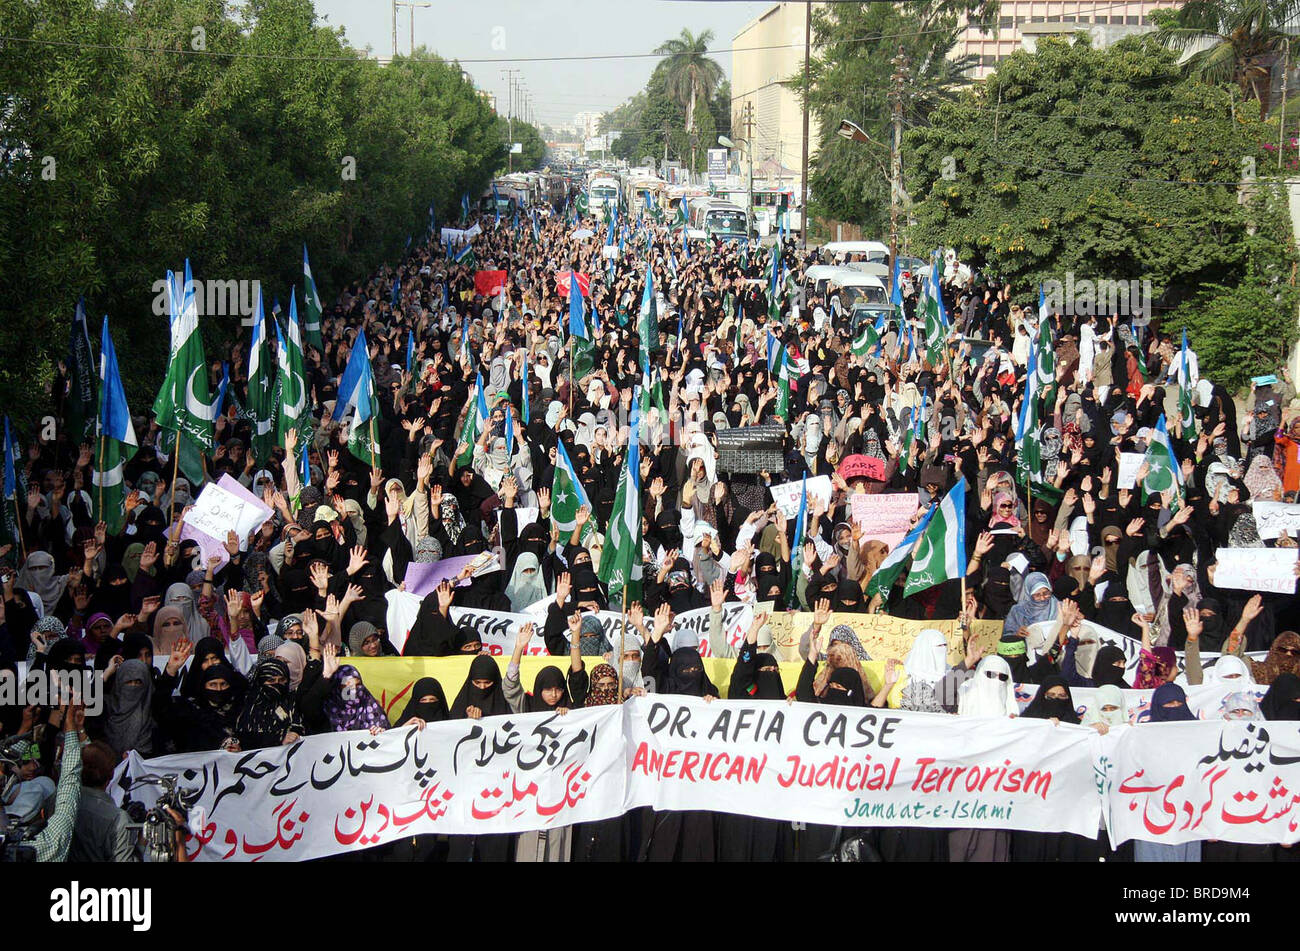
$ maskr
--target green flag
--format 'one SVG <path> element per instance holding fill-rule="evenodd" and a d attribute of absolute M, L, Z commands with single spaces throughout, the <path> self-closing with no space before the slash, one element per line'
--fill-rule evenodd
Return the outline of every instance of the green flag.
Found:
<path fill-rule="evenodd" d="M 620 476 L 599 569 L 599 578 L 608 586 L 608 599 L 612 605 L 621 594 L 627 603 L 640 602 L 642 593 L 642 526 L 638 424 L 632 424 L 625 465 Z"/>
<path fill-rule="evenodd" d="M 932 514 L 913 551 L 911 568 L 905 585 L 904 596 L 907 597 L 948 581 L 964 578 L 967 570 L 965 539 L 966 482 L 962 477 L 938 506 L 932 507 Z"/>
<path fill-rule="evenodd" d="M 290 292 L 290 312 L 286 336 L 282 334 L 277 322 L 278 375 L 276 387 L 278 408 L 276 434 L 276 445 L 285 446 L 285 434 L 291 429 L 297 430 L 300 447 L 309 438 L 311 431 L 300 326 L 297 314 L 296 293 Z"/>
<path fill-rule="evenodd" d="M 83 297 L 77 304 L 71 329 L 67 367 L 68 388 L 65 406 L 65 430 L 74 445 L 94 442 L 96 430 L 96 415 L 98 408 L 95 363 L 91 348 Z"/>
<path fill-rule="evenodd" d="M 782 420 L 788 421 L 790 402 L 790 379 L 794 368 L 793 363 L 783 343 L 781 343 L 777 353 L 776 364 L 778 376 L 778 395 L 774 411 Z"/>
<path fill-rule="evenodd" d="M 169 273 L 167 279 L 170 307 L 170 353 L 167 373 L 153 408 L 159 426 L 164 429 L 182 432 L 200 451 L 212 450 L 214 423 L 203 344 L 199 326 L 197 297 L 187 260 L 183 286 L 180 275 Z"/>
<path fill-rule="evenodd" d="M 276 408 L 274 384 L 261 295 L 259 288 L 256 303 L 248 368 L 248 392 L 246 409 L 252 424 L 252 433 L 250 451 L 258 463 L 264 463 L 269 459 L 276 440 L 275 424 L 276 420 Z"/>
<path fill-rule="evenodd" d="M 557 452 L 551 491 L 551 519 L 556 528 L 567 537 L 577 527 L 577 512 L 583 507 L 593 510 L 589 499 L 572 465 L 562 440 L 557 440 Z M 595 518 L 588 518 L 583 527 L 581 541 L 585 546 L 595 534 Z"/>
<path fill-rule="evenodd" d="M 321 333 L 321 323 L 323 310 L 308 259 L 307 247 L 304 242 L 303 251 L 304 301 L 307 316 L 303 326 L 303 335 L 306 343 L 323 353 L 324 348 Z"/>
<path fill-rule="evenodd" d="M 868 322 L 863 325 L 862 332 L 851 342 L 851 353 L 860 356 L 864 356 L 870 353 L 879 343 L 880 337 L 872 324 Z"/>

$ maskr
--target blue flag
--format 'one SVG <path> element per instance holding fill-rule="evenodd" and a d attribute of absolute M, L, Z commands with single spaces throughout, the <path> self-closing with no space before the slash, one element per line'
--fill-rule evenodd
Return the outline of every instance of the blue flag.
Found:
<path fill-rule="evenodd" d="M 214 420 L 219 416 L 224 406 L 225 397 L 229 383 L 229 362 L 223 362 L 222 367 L 222 377 L 218 386 L 216 395 L 211 407 L 211 415 Z"/>
<path fill-rule="evenodd" d="M 492 189 L 492 194 L 494 214 L 494 227 L 499 225 L 501 219 L 499 203 L 499 197 L 496 185 L 493 182 Z"/>
<path fill-rule="evenodd" d="M 528 356 L 526 348 L 524 352 L 521 379 L 521 392 L 522 414 L 524 425 L 528 426 L 530 422 L 529 399 L 529 387 Z"/>
<path fill-rule="evenodd" d="M 299 458 L 300 466 L 300 480 L 303 488 L 311 484 L 311 480 L 309 454 L 309 440 L 304 440 Z"/>
<path fill-rule="evenodd" d="M 11 431 L 9 418 L 6 414 L 4 421 L 4 460 L 3 493 L 6 500 L 16 499 L 17 487 L 15 468 L 15 459 L 16 453 Z"/>
<path fill-rule="evenodd" d="M 901 268 L 900 261 L 897 254 L 893 263 L 892 276 L 891 305 L 895 308 L 902 308 L 903 302 L 901 283 Z"/>
<path fill-rule="evenodd" d="M 587 329 L 585 324 L 582 294 L 577 279 L 576 272 L 570 271 L 569 316 L 569 335 L 583 339 L 588 339 Z"/>
<path fill-rule="evenodd" d="M 392 288 L 391 297 L 391 303 L 392 307 L 397 308 L 400 303 L 400 278 L 395 276 Z"/>
<path fill-rule="evenodd" d="M 100 414 L 100 432 L 101 436 L 134 446 L 137 445 L 136 438 L 120 375 L 117 357 L 109 331 L 109 321 L 105 315 L 101 338 L 101 380 L 102 390 Z"/>
<path fill-rule="evenodd" d="M 412 372 L 415 348 L 415 343 L 413 331 L 408 331 L 408 338 L 406 352 L 406 372 L 408 375 Z"/>
<path fill-rule="evenodd" d="M 356 407 L 357 422 L 366 422 L 373 413 L 370 398 L 372 373 L 366 337 L 362 328 L 353 344 L 346 367 L 339 381 L 336 403 L 331 419 L 339 422 L 350 407 Z"/>
<path fill-rule="evenodd" d="M 505 434 L 507 458 L 507 467 L 510 467 L 510 461 L 513 457 L 514 447 L 514 436 L 513 413 L 508 406 L 506 406 L 505 419 Z"/>
<path fill-rule="evenodd" d="M 470 214 L 470 200 L 467 192 L 462 194 L 462 221 L 467 221 Z"/>

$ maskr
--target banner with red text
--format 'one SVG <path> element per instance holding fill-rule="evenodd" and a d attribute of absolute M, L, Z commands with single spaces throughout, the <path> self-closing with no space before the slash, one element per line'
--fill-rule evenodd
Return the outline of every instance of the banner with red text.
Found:
<path fill-rule="evenodd" d="M 287 746 L 241 753 L 178 754 L 144 761 L 134 752 L 119 766 L 109 790 L 120 803 L 124 784 L 148 774 L 179 774 L 179 788 L 192 794 L 187 849 L 195 860 L 236 861 L 298 861 L 365 848 L 413 835 L 510 833 L 558 827 L 616 816 L 624 811 L 625 762 L 620 708 L 612 706 L 552 714 L 496 717 L 429 724 L 425 729 L 395 728 L 373 737 L 365 731 L 316 735 Z M 157 800 L 157 787 L 142 787 L 129 795 L 149 807 Z"/>
<path fill-rule="evenodd" d="M 893 710 L 763 701 L 717 701 L 671 696 L 652 696 L 627 704 L 628 803 L 663 810 L 713 810 L 836 826 L 889 826 L 951 828 L 1019 829 L 1096 835 L 1101 811 L 1094 778 L 1092 730 L 1040 720 L 967 718 Z"/>
<path fill-rule="evenodd" d="M 1155 723 L 1118 730 L 1102 738 L 1099 771 L 1107 806 L 1107 822 L 1114 844 L 1133 839 L 1169 844 L 1208 839 L 1257 844 L 1300 842 L 1300 724 L 1287 721 L 1218 721 Z"/>

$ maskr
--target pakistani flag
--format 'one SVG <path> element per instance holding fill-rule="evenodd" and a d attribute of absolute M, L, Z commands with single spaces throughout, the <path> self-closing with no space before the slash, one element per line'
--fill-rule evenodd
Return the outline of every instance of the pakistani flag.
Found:
<path fill-rule="evenodd" d="M 942 361 L 945 353 L 944 340 L 947 333 L 947 321 L 942 299 L 938 275 L 940 270 L 936 267 L 932 267 L 929 280 L 924 283 L 923 297 L 924 323 L 927 345 L 926 358 L 933 368 Z"/>
<path fill-rule="evenodd" d="M 924 451 L 925 437 L 925 429 L 924 414 L 926 406 L 926 398 L 923 394 L 921 407 L 912 407 L 910 411 L 908 428 L 903 437 L 901 456 L 899 464 L 901 471 L 906 472 L 908 468 L 911 447 L 915 444 L 919 446 L 918 454 Z"/>
<path fill-rule="evenodd" d="M 476 399 L 475 406 L 467 410 L 465 419 L 459 439 L 467 447 L 455 460 L 457 467 L 464 467 L 472 462 L 474 445 L 486 424 L 489 414 L 484 391 L 484 384 L 481 371 L 476 374 Z"/>
<path fill-rule="evenodd" d="M 625 466 L 619 480 L 602 556 L 599 567 L 599 579 L 607 584 L 609 600 L 612 604 L 620 592 L 628 603 L 640 601 L 642 596 L 642 524 L 638 425 L 632 424 L 630 433 Z"/>
<path fill-rule="evenodd" d="M 123 477 L 123 464 L 134 455 L 138 445 L 125 397 L 114 347 L 110 335 L 107 315 L 103 323 L 101 340 L 98 433 L 98 441 L 93 479 L 94 491 L 92 498 L 95 522 L 104 521 L 110 534 L 120 533 L 125 520 L 125 493 Z"/>
<path fill-rule="evenodd" d="M 1183 477 L 1180 464 L 1174 453 L 1167 434 L 1166 418 L 1161 414 L 1143 460 L 1149 469 L 1143 483 L 1143 490 L 1146 495 L 1156 494 L 1172 488 L 1181 496 L 1183 484 Z"/>
<path fill-rule="evenodd" d="M 1044 404 L 1054 406 L 1056 381 L 1056 360 L 1050 325 L 1049 321 L 1041 321 L 1037 341 L 1035 358 L 1037 373 L 1038 387 L 1044 395 Z"/>
<path fill-rule="evenodd" d="M 347 446 L 354 456 L 374 469 L 379 467 L 379 447 L 375 439 L 375 417 L 378 409 L 373 376 L 365 333 L 362 328 L 353 344 L 347 365 L 339 381 L 338 394 L 332 418 L 336 422 L 341 421 L 348 410 L 354 410 L 348 429 Z"/>
<path fill-rule="evenodd" d="M 791 379 L 795 371 L 794 363 L 783 343 L 779 345 L 777 361 L 778 395 L 774 411 L 783 421 L 788 421 L 790 407 Z"/>
<path fill-rule="evenodd" d="M 252 423 L 251 452 L 258 463 L 265 463 L 270 457 L 275 441 L 275 426 L 276 410 L 272 371 L 260 288 L 257 296 L 248 367 L 247 409 Z"/>
<path fill-rule="evenodd" d="M 585 506 L 590 511 L 594 511 L 589 498 L 570 460 L 562 440 L 558 440 L 551 494 L 551 521 L 563 536 L 571 535 L 577 524 L 578 509 Z M 595 532 L 594 519 L 589 519 L 585 524 L 581 540 L 584 545 Z"/>
<path fill-rule="evenodd" d="M 1192 391 L 1188 363 L 1188 339 L 1186 329 L 1183 327 L 1180 360 L 1180 368 L 1178 376 L 1179 386 L 1179 414 L 1182 420 L 1183 440 L 1191 440 L 1196 438 L 1196 423 L 1193 410 Z"/>
<path fill-rule="evenodd" d="M 70 439 L 75 445 L 94 442 L 97 427 L 96 420 L 97 404 L 95 364 L 91 347 L 85 311 L 84 298 L 79 298 L 71 327 L 67 363 L 68 389 L 65 407 L 65 427 Z"/>
<path fill-rule="evenodd" d="M 868 598 L 879 595 L 883 600 L 887 600 L 890 590 L 901 573 L 908 559 L 912 554 L 919 538 L 927 528 L 936 508 L 932 506 L 886 558 L 868 581 L 865 593 Z"/>
<path fill-rule="evenodd" d="M 645 285 L 641 304 L 639 334 L 640 338 L 641 360 L 643 367 L 649 365 L 651 352 L 659 347 L 657 308 L 653 277 L 650 265 L 647 262 L 646 269 Z"/>
<path fill-rule="evenodd" d="M 188 259 L 185 265 L 183 286 L 179 274 L 168 273 L 167 281 L 170 307 L 170 353 L 167 373 L 153 408 L 159 427 L 179 433 L 200 450 L 212 450 L 214 426 L 203 343 L 199 327 L 198 304 Z"/>
<path fill-rule="evenodd" d="M 940 505 L 936 507 L 913 553 L 911 568 L 903 592 L 906 597 L 948 581 L 964 578 L 967 570 L 965 535 L 966 483 L 963 477 L 949 492 Z"/>
<path fill-rule="evenodd" d="M 1026 374 L 1025 391 L 1018 418 L 1015 435 L 1017 480 L 1022 484 L 1039 483 L 1043 482 L 1040 441 L 1039 404 L 1040 380 L 1037 361 L 1037 345 L 1031 345 Z"/>
<path fill-rule="evenodd" d="M 306 319 L 303 326 L 303 335 L 306 343 L 323 353 L 323 342 L 321 332 L 321 323 L 323 310 L 308 259 L 307 247 L 304 242 L 303 251 L 304 301 L 306 312 Z M 430 209 L 431 227 L 433 205 Z"/>
<path fill-rule="evenodd" d="M 291 291 L 287 338 L 276 323 L 278 355 L 277 401 L 279 410 L 277 418 L 276 437 L 277 445 L 284 446 L 285 435 L 291 428 L 297 430 L 300 444 L 310 437 L 310 413 L 307 407 L 307 392 L 301 334 L 296 303 L 296 292 Z"/>

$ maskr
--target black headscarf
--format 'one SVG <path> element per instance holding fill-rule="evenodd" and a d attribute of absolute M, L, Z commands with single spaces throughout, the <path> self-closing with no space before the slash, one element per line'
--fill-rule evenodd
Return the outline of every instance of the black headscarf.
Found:
<path fill-rule="evenodd" d="M 1112 685 L 1124 689 L 1129 689 L 1129 685 L 1124 681 L 1125 666 L 1115 666 L 1116 662 L 1126 663 L 1124 651 L 1119 647 L 1112 644 L 1104 644 L 1099 647 L 1093 663 L 1092 672 L 1092 678 L 1096 686 Z"/>
<path fill-rule="evenodd" d="M 663 693 L 669 694 L 701 697 L 707 694 L 715 697 L 719 695 L 704 669 L 703 661 L 697 649 L 690 647 L 681 647 L 674 651 L 671 656 L 667 680 Z"/>
<path fill-rule="evenodd" d="M 415 684 L 410 697 L 400 717 L 396 722 L 395 727 L 402 726 L 414 718 L 419 718 L 427 723 L 440 722 L 449 718 L 449 713 L 446 701 L 446 694 L 437 679 L 430 677 L 419 679 Z M 434 695 L 438 699 L 433 702 L 421 702 L 420 698 L 427 695 Z"/>
<path fill-rule="evenodd" d="M 450 709 L 450 719 L 463 719 L 467 717 L 467 709 L 471 706 L 478 708 L 484 716 L 506 715 L 511 712 L 502 689 L 502 678 L 497 662 L 487 655 L 480 654 L 475 657 L 462 687 Z M 475 686 L 473 681 L 477 679 L 490 680 L 492 685 L 485 689 Z"/>
<path fill-rule="evenodd" d="M 1272 683 L 1260 703 L 1260 710 L 1266 720 L 1286 720 L 1295 721 L 1300 720 L 1300 678 L 1291 673 L 1281 673 Z"/>
<path fill-rule="evenodd" d="M 866 706 L 867 702 L 866 690 L 858 671 L 850 667 L 835 668 L 828 681 L 827 686 L 818 699 L 820 703 L 832 705 Z M 833 684 L 843 685 L 844 690 L 837 689 Z"/>
<path fill-rule="evenodd" d="M 293 724 L 293 705 L 290 692 L 290 675 L 287 664 L 280 659 L 270 658 L 259 662 L 252 675 L 252 684 L 248 691 L 243 707 L 236 721 L 236 734 L 243 750 L 280 746 Z M 277 673 L 283 676 L 283 684 L 274 684 L 269 682 L 272 675 Z"/>
<path fill-rule="evenodd" d="M 834 604 L 834 609 L 839 612 L 856 613 L 865 613 L 866 606 L 864 602 L 862 590 L 856 581 L 846 578 L 838 582 L 836 589 Z"/>
<path fill-rule="evenodd" d="M 1028 718 L 1047 719 L 1054 718 L 1064 723 L 1079 724 L 1080 718 L 1075 707 L 1069 686 L 1065 679 L 1057 675 L 1048 675 L 1039 686 L 1037 693 L 1021 715 Z M 1045 694 L 1054 687 L 1063 687 L 1066 692 L 1066 698 L 1061 700 L 1050 699 Z"/>
<path fill-rule="evenodd" d="M 573 702 L 568 690 L 565 676 L 559 668 L 552 666 L 546 666 L 541 669 L 536 676 L 532 693 L 525 698 L 524 706 L 525 712 L 544 712 L 553 711 L 559 708 L 573 708 Z M 546 703 L 541 694 L 544 689 L 557 687 L 562 690 L 563 694 L 559 701 L 553 706 Z"/>

